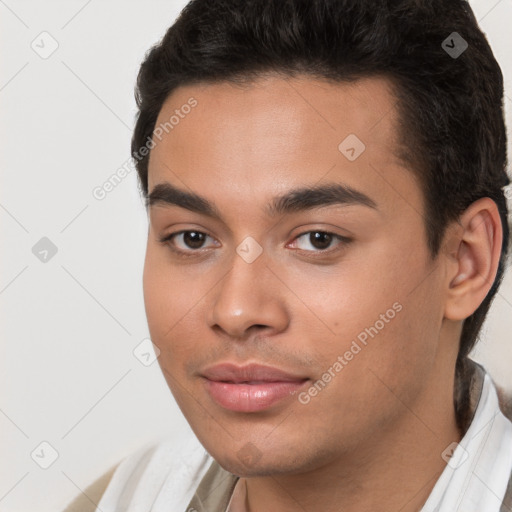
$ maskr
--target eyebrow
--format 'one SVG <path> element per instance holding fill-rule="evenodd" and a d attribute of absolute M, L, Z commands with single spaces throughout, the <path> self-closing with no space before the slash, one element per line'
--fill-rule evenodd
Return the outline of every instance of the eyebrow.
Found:
<path fill-rule="evenodd" d="M 266 205 L 265 212 L 270 217 L 298 212 L 331 205 L 361 205 L 378 210 L 376 202 L 365 194 L 347 185 L 336 183 L 328 183 L 320 186 L 302 187 L 293 189 L 280 196 L 274 197 L 270 203 Z M 195 193 L 177 188 L 167 182 L 156 185 L 146 199 L 146 208 L 158 205 L 174 205 L 215 219 L 222 220 L 222 216 L 214 203 Z"/>

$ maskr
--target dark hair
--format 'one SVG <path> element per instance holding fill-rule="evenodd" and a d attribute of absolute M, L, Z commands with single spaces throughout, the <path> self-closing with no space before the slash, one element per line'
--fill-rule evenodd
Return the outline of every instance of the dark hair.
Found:
<path fill-rule="evenodd" d="M 401 156 L 410 166 L 424 191 L 426 240 L 433 258 L 438 254 L 447 224 L 456 220 L 471 203 L 482 197 L 489 197 L 497 204 L 503 228 L 504 238 L 497 276 L 488 294 L 477 310 L 464 321 L 456 369 L 459 380 L 464 373 L 466 357 L 474 345 L 492 300 L 502 280 L 508 247 L 509 234 L 506 199 L 502 188 L 509 184 L 506 169 L 506 134 L 503 112 L 503 79 L 501 71 L 468 3 L 461 0 L 191 0 L 160 42 L 147 53 L 138 75 L 136 98 L 139 111 L 131 146 L 133 155 L 151 138 L 157 117 L 166 98 L 179 86 L 202 82 L 249 82 L 267 73 L 278 73 L 288 76 L 303 75 L 340 82 L 375 76 L 387 77 L 393 86 L 400 118 Z M 138 155 L 136 165 L 143 194 L 148 195 L 148 155 L 142 158 Z M 464 40 L 469 47 L 459 55 L 449 53 L 450 48 L 463 49 Z"/>

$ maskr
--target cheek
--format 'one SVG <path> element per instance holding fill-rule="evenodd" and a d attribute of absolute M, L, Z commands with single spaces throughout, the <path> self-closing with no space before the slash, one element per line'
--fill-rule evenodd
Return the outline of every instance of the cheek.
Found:
<path fill-rule="evenodd" d="M 310 341 L 316 337 L 315 348 L 326 370 L 340 357 L 346 354 L 347 370 L 346 374 L 350 374 L 350 389 L 358 381 L 368 378 L 369 369 L 380 371 L 390 384 L 395 385 L 407 375 L 412 378 L 417 370 L 421 372 L 431 364 L 436 350 L 437 334 L 442 315 L 438 305 L 440 301 L 439 290 L 436 285 L 436 274 L 432 269 L 426 250 L 389 244 L 380 246 L 378 250 L 369 250 L 363 255 L 348 258 L 335 270 L 312 270 L 307 279 L 294 269 L 288 271 L 287 280 L 296 294 L 314 314 L 313 322 L 301 319 L 297 309 L 298 320 L 309 334 Z"/>
<path fill-rule="evenodd" d="M 291 303 L 296 305 L 292 310 L 296 321 L 312 334 L 324 335 L 327 341 L 345 344 L 376 324 L 379 331 L 385 330 L 397 315 L 397 310 L 411 301 L 410 292 L 417 284 L 418 280 L 415 276 L 425 272 L 424 268 L 425 262 L 410 255 L 410 251 L 401 250 L 391 244 L 387 245 L 378 240 L 347 254 L 338 264 L 330 266 L 293 265 L 280 269 L 280 275 L 288 288 L 294 293 L 290 295 Z"/>
<path fill-rule="evenodd" d="M 385 278 L 379 284 L 375 275 L 375 288 L 372 295 L 370 290 L 366 304 L 361 307 L 363 311 L 358 317 L 358 325 L 354 325 L 348 339 L 355 340 L 362 350 L 353 359 L 345 374 L 347 387 L 354 396 L 365 402 L 371 395 L 384 403 L 389 402 L 390 409 L 396 406 L 398 396 L 403 403 L 410 403 L 421 391 L 422 382 L 425 382 L 434 365 L 438 347 L 438 337 L 442 316 L 439 306 L 441 298 L 436 296 L 439 292 L 436 286 L 435 272 L 425 279 L 429 272 L 424 265 L 411 265 L 402 267 L 407 270 L 396 272 L 389 268 Z"/>
<path fill-rule="evenodd" d="M 174 267 L 170 264 L 165 251 L 150 244 L 147 249 L 143 274 L 143 290 L 146 316 L 152 342 L 158 347 L 161 353 L 159 359 L 160 365 L 173 372 L 182 373 L 181 365 L 193 357 L 204 336 L 204 326 L 200 324 L 204 319 L 202 312 L 202 302 L 207 294 L 208 289 L 213 286 L 214 281 L 206 277 L 198 279 L 196 270 L 195 277 L 187 274 L 182 268 Z"/>
<path fill-rule="evenodd" d="M 161 351 L 160 363 L 164 359 L 168 359 L 165 355 L 169 348 L 169 340 L 173 339 L 179 324 L 179 320 L 186 312 L 186 296 L 180 286 L 175 283 L 171 272 L 160 254 L 160 250 L 148 245 L 146 253 L 143 275 L 143 287 L 145 308 L 148 325 L 152 341 Z"/>
<path fill-rule="evenodd" d="M 168 312 L 173 310 L 169 307 L 170 298 L 166 288 L 167 275 L 155 255 L 155 252 L 148 243 L 145 260 L 143 274 L 143 291 L 146 314 L 153 342 L 162 337 L 165 331 L 164 324 L 171 320 Z"/>

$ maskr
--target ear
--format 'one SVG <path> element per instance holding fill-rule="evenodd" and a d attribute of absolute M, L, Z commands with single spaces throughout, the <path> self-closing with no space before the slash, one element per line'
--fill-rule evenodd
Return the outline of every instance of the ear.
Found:
<path fill-rule="evenodd" d="M 481 198 L 473 203 L 461 216 L 457 225 L 452 229 L 447 230 L 448 239 L 446 244 L 449 254 L 449 263 L 447 267 L 447 297 L 445 305 L 445 317 L 452 320 L 463 320 L 473 314 L 485 298 L 493 283 L 497 272 L 501 251 L 503 236 L 502 224 L 496 203 L 489 198 Z"/>

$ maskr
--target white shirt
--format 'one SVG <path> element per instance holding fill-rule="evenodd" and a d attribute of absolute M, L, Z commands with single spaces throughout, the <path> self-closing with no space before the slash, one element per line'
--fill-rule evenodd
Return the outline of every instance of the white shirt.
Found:
<path fill-rule="evenodd" d="M 453 454 L 434 487 L 421 512 L 499 512 L 512 471 L 512 424 L 501 412 L 495 387 L 490 377 L 486 373 L 480 398 L 471 424 Z M 102 512 L 192 512 L 188 507 L 200 482 L 212 463 L 213 460 L 190 430 L 182 440 L 170 439 L 146 445 L 127 457 L 120 463 L 98 505 L 98 510 Z M 207 512 L 228 512 L 229 508 L 223 510 L 210 510 Z"/>
<path fill-rule="evenodd" d="M 480 399 L 472 422 L 435 485 L 421 512 L 499 512 L 512 470 L 512 424 L 501 412 L 495 387 L 490 377 L 486 374 Z"/>

